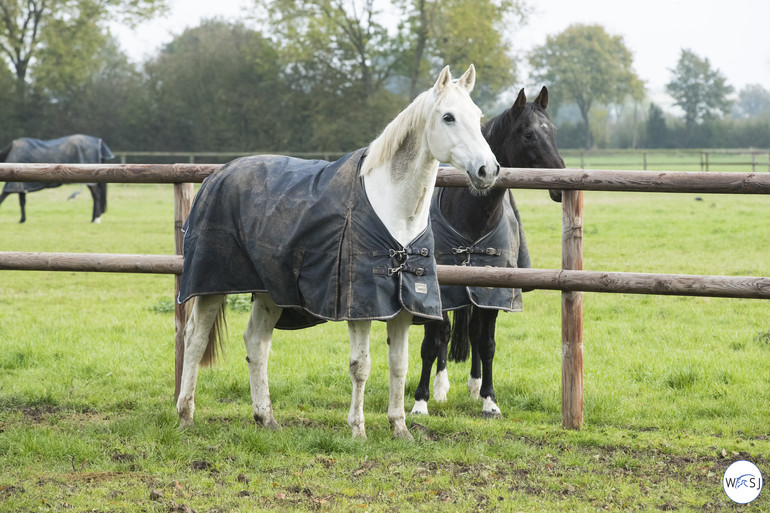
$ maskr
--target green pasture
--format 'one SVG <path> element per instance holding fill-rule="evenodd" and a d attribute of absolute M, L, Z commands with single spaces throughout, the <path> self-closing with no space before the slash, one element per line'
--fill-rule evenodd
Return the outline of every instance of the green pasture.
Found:
<path fill-rule="evenodd" d="M 724 172 L 770 172 L 770 156 L 766 151 L 753 154 L 747 149 L 743 153 L 715 150 L 602 150 L 585 152 L 580 150 L 566 150 L 561 153 L 567 167 L 591 169 L 641 170 L 645 169 L 653 171 L 701 171 Z"/>
<path fill-rule="evenodd" d="M 262 431 L 253 424 L 242 335 L 247 319 L 248 299 L 239 296 L 228 311 L 229 340 L 225 362 L 199 374 L 195 428 L 180 432 L 173 401 L 173 277 L 167 276 L 0 271 L 0 511 L 196 512 L 297 511 L 752 511 L 770 511 L 769 490 L 748 506 L 734 505 L 722 491 L 721 478 L 730 462 L 747 458 L 770 476 L 770 305 L 767 301 L 595 294 L 584 294 L 585 425 L 579 432 L 560 428 L 560 294 L 552 291 L 528 292 L 523 313 L 501 315 L 498 325 L 495 384 L 503 419 L 482 420 L 480 404 L 469 399 L 465 385 L 470 364 L 449 364 L 452 387 L 446 404 L 428 403 L 432 416 L 406 419 L 416 441 L 392 440 L 386 414 L 388 387 L 384 325 L 376 323 L 371 349 L 373 366 L 366 393 L 368 441 L 354 441 L 346 424 L 350 395 L 346 325 L 330 324 L 299 332 L 275 332 L 269 371 L 273 404 L 282 432 Z M 769 198 L 756 196 L 584 193 L 584 268 L 591 270 L 770 276 Z M 65 199 L 81 186 L 71 185 L 28 195 L 28 223 L 20 225 L 14 196 L 0 207 L 0 250 L 168 254 L 173 252 L 173 189 L 166 185 L 109 185 L 108 210 L 101 225 L 90 225 L 90 197 L 85 189 L 73 202 Z M 558 268 L 560 261 L 560 206 L 549 201 L 546 191 L 515 191 L 535 267 Z M 411 409 L 419 372 L 421 329 L 412 328 L 406 410 Z"/>

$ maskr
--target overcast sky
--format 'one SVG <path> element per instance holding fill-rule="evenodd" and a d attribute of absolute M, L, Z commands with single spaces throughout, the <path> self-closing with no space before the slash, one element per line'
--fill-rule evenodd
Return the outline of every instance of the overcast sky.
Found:
<path fill-rule="evenodd" d="M 535 11 L 530 17 L 528 25 L 514 36 L 515 50 L 523 55 L 534 47 L 544 44 L 547 36 L 557 34 L 573 23 L 600 24 L 612 35 L 622 35 L 634 58 L 634 68 L 653 96 L 661 92 L 668 81 L 683 48 L 689 49 L 699 56 L 708 59 L 713 67 L 720 70 L 737 91 L 749 84 L 760 84 L 770 91 L 770 0 L 734 0 L 727 2 L 720 0 L 529 0 Z M 130 30 L 115 25 L 112 29 L 131 58 L 139 62 L 152 55 L 186 28 L 197 26 L 201 19 L 219 16 L 231 21 L 245 18 L 252 0 L 169 0 L 172 9 L 169 14 Z M 528 69 L 521 68 L 522 83 L 514 87 L 540 85 L 527 82 Z"/>

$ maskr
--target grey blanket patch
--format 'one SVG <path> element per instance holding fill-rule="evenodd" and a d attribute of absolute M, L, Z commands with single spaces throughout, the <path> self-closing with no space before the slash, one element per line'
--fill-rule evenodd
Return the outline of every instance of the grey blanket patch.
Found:
<path fill-rule="evenodd" d="M 435 240 L 436 258 L 438 265 L 461 265 L 521 268 L 530 268 L 531 264 L 520 216 L 510 190 L 503 201 L 504 211 L 499 224 L 490 232 L 474 241 L 469 240 L 453 228 L 444 217 L 439 206 L 440 199 L 443 188 L 437 188 L 432 199 L 431 210 L 431 217 Z M 440 290 L 443 309 L 447 311 L 473 305 L 483 308 L 497 309 L 514 312 L 522 310 L 522 289 L 440 285 Z"/>
<path fill-rule="evenodd" d="M 433 234 L 430 226 L 407 247 L 401 246 L 390 234 L 369 203 L 359 171 L 366 149 L 361 149 L 335 162 L 311 161 L 281 156 L 253 156 L 234 160 L 206 179 L 196 197 L 184 229 L 184 266 L 178 299 L 180 303 L 196 295 L 265 292 L 284 310 L 276 328 L 297 329 L 329 320 L 385 320 L 394 317 L 403 309 L 422 317 L 441 319 L 441 306 L 433 250 Z"/>
<path fill-rule="evenodd" d="M 50 140 L 43 140 L 31 138 L 22 138 L 16 139 L 0 153 L 6 155 L 3 161 L 9 163 L 100 163 L 114 158 L 113 154 L 101 138 L 77 134 Z M 59 187 L 62 183 L 14 182 L 6 182 L 2 192 L 11 193 L 25 193 L 38 191 L 46 188 Z"/>

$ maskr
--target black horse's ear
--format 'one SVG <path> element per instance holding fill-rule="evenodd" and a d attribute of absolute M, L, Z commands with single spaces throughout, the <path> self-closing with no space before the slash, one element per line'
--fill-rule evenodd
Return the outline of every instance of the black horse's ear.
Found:
<path fill-rule="evenodd" d="M 534 103 L 538 105 L 543 109 L 547 109 L 548 101 L 548 90 L 546 86 L 543 86 L 539 94 Z"/>
<path fill-rule="evenodd" d="M 526 105 L 526 97 L 524 88 L 522 88 L 519 93 L 512 107 L 512 110 L 519 110 L 519 111 L 523 110 Z"/>

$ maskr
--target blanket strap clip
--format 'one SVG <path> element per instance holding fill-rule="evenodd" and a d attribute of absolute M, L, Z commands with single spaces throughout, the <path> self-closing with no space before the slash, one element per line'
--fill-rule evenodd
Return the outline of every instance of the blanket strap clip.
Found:
<path fill-rule="evenodd" d="M 487 248 L 475 247 L 465 247 L 461 246 L 456 248 L 452 248 L 452 254 L 457 255 L 463 254 L 466 255 L 465 259 L 460 265 L 466 266 L 470 264 L 470 257 L 472 254 L 492 256 L 499 256 L 503 253 L 500 249 L 491 247 Z"/>

